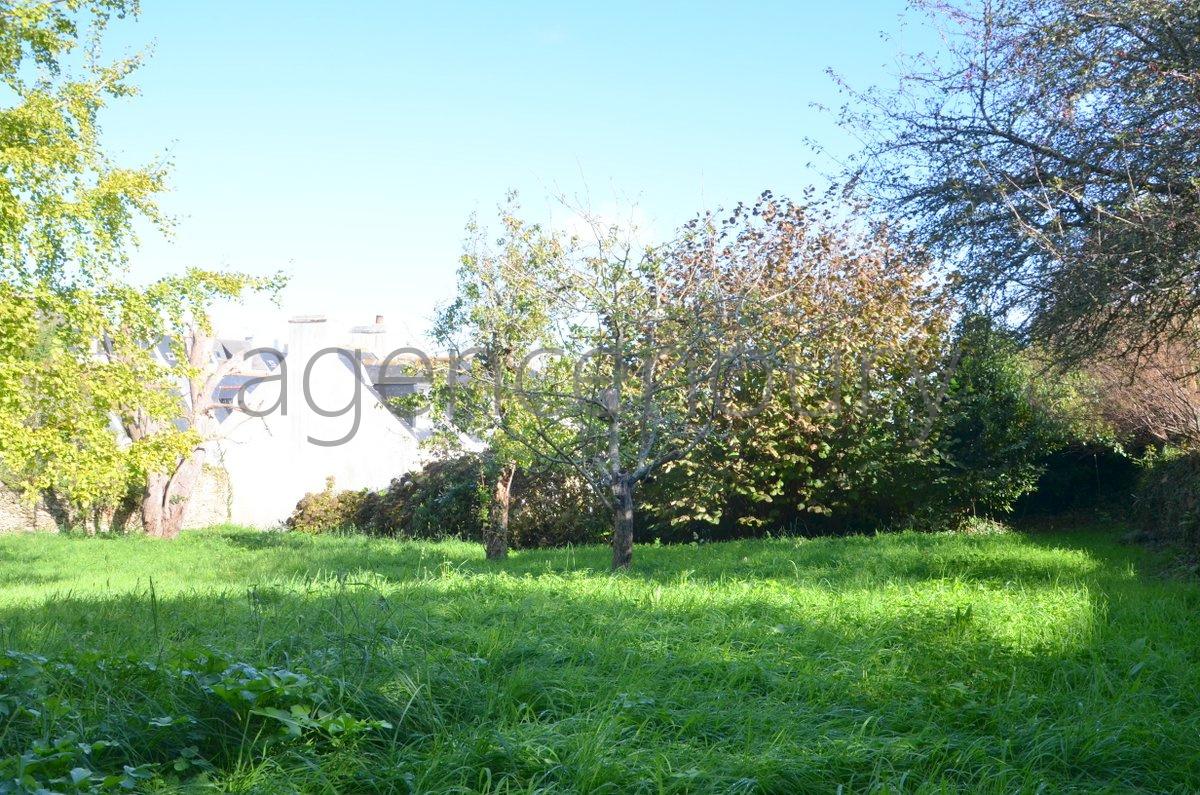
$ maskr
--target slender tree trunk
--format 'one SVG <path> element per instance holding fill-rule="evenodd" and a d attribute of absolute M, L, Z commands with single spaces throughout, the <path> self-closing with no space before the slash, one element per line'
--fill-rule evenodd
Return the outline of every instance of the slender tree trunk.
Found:
<path fill-rule="evenodd" d="M 489 509 L 488 523 L 485 529 L 485 552 L 488 560 L 501 560 L 507 558 L 509 533 L 509 520 L 511 488 L 516 468 L 512 463 L 501 468 L 494 485 L 493 495 Z"/>
<path fill-rule="evenodd" d="M 612 543 L 613 547 L 612 570 L 616 570 L 628 567 L 632 563 L 633 543 L 633 520 L 634 516 L 633 499 L 633 484 L 626 477 L 620 477 L 613 486 L 613 508 L 614 514 Z"/>

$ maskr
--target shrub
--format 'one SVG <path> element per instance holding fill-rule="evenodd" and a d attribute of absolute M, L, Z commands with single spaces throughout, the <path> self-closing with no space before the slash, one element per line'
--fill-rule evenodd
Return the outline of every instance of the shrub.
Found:
<path fill-rule="evenodd" d="M 480 490 L 482 486 L 482 462 L 478 456 L 464 455 L 430 462 L 423 467 L 393 480 L 387 489 L 366 495 L 359 511 L 357 526 L 372 533 L 433 539 L 454 538 L 477 540 L 482 539 Z"/>
<path fill-rule="evenodd" d="M 339 529 L 351 529 L 358 524 L 360 511 L 367 496 L 366 491 L 336 491 L 334 478 L 329 477 L 323 491 L 306 494 L 298 503 L 295 510 L 285 523 L 290 530 L 313 534 L 326 532 Z"/>
<path fill-rule="evenodd" d="M 1161 452 L 1150 451 L 1141 462 L 1141 472 L 1135 496 L 1133 510 L 1134 521 L 1145 533 L 1154 538 L 1183 544 L 1193 549 L 1200 547 L 1200 452 L 1167 448 Z"/>
<path fill-rule="evenodd" d="M 1020 498 L 1037 488 L 1050 457 L 1074 444 L 1101 443 L 1107 438 L 1103 428 L 1092 418 L 1082 377 L 1047 374 L 1031 351 L 1020 348 L 1012 337 L 980 317 L 966 318 L 959 335 L 960 358 L 949 384 L 946 399 L 936 415 L 927 443 L 893 472 L 873 497 L 892 502 L 901 514 L 953 522 L 966 515 L 1007 515 Z"/>
<path fill-rule="evenodd" d="M 599 542 L 605 539 L 610 529 L 611 513 L 600 504 L 590 486 L 577 476 L 557 470 L 535 469 L 519 472 L 514 480 L 509 525 L 511 545 L 520 548 L 535 548 Z"/>
<path fill-rule="evenodd" d="M 643 490 L 656 523 L 642 528 L 643 536 L 679 540 L 743 537 L 790 529 L 810 534 L 833 533 L 893 526 L 958 527 L 963 517 L 1009 514 L 1018 498 L 1035 490 L 1051 456 L 1072 444 L 1098 450 L 1114 449 L 1089 416 L 1086 385 L 1080 376 L 1047 377 L 1033 353 L 982 318 L 968 317 L 957 330 L 958 360 L 952 371 L 932 373 L 946 392 L 940 403 L 933 402 L 938 386 L 919 387 L 902 357 L 875 375 L 877 386 L 866 396 L 854 372 L 824 387 L 841 387 L 846 408 L 823 422 L 816 408 L 832 399 L 824 393 L 809 408 L 811 421 L 779 423 L 779 398 L 756 416 L 743 444 L 701 447 L 685 464 L 673 468 Z M 1088 456 L 1086 473 L 1094 495 L 1094 461 Z M 714 500 L 713 479 L 729 483 Z M 951 362 L 956 357 L 947 349 L 940 358 Z"/>
<path fill-rule="evenodd" d="M 290 529 L 312 533 L 351 528 L 378 535 L 437 540 L 451 538 L 482 542 L 487 492 L 483 482 L 483 462 L 479 456 L 469 454 L 436 460 L 398 478 L 382 491 L 336 491 L 331 478 L 324 491 L 305 495 L 286 524 Z M 510 544 L 518 548 L 561 546 L 568 543 L 588 543 L 602 540 L 608 529 L 606 512 L 600 509 L 588 485 L 572 475 L 559 470 L 535 469 L 519 471 L 513 483 L 510 513 Z"/>

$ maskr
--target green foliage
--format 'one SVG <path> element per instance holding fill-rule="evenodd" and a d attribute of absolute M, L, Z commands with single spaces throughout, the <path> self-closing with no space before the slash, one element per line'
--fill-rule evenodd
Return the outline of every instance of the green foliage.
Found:
<path fill-rule="evenodd" d="M 874 529 L 911 523 L 957 526 L 964 515 L 1004 515 L 1036 488 L 1051 456 L 1072 446 L 1111 451 L 1115 443 L 1091 410 L 1088 382 L 1081 375 L 1047 372 L 1031 350 L 1022 349 L 1011 336 L 979 318 L 968 317 L 956 332 L 919 338 L 901 334 L 906 343 L 889 349 L 866 322 L 859 337 L 840 326 L 844 344 L 855 344 L 871 353 L 838 363 L 842 370 L 802 372 L 804 390 L 779 388 L 740 433 L 722 436 L 673 467 L 648 487 L 644 499 L 653 520 L 641 529 L 642 537 L 673 540 L 754 536 L 773 526 L 798 526 L 810 532 Z M 916 312 L 908 318 L 910 332 L 925 322 Z M 887 311 L 894 320 L 902 313 L 898 306 Z M 1089 489 L 1095 492 L 1089 459 Z M 856 302 L 871 306 L 861 294 Z"/>
<path fill-rule="evenodd" d="M 4 686 L 0 712 L 9 733 L 30 738 L 25 750 L 0 758 L 0 793 L 53 792 L 88 793 L 126 792 L 143 789 L 149 783 L 203 782 L 218 767 L 245 756 L 259 756 L 299 745 L 311 750 L 345 747 L 366 734 L 393 729 L 387 720 L 355 717 L 344 711 L 347 683 L 323 674 L 275 667 L 257 668 L 212 649 L 179 651 L 169 660 L 131 655 L 107 656 L 84 652 L 71 655 L 71 663 L 9 650 L 0 660 L 0 681 Z M 84 735 L 64 727 L 79 723 L 88 688 L 135 689 L 140 697 L 103 723 L 83 728 Z M 168 703 L 172 713 L 161 715 L 146 712 Z"/>
<path fill-rule="evenodd" d="M 478 544 L 226 530 L 185 533 L 172 545 L 140 538 L 82 539 L 40 535 L 0 536 L 0 641 L 47 660 L 29 663 L 0 653 L 0 698 L 13 709 L 0 719 L 0 768 L 7 779 L 26 754 L 68 752 L 73 756 L 38 780 L 44 786 L 79 766 L 104 777 L 140 770 L 136 791 L 331 792 L 831 792 L 934 791 L 971 792 L 1168 792 L 1200 789 L 1200 671 L 1195 664 L 1200 583 L 1157 576 L 1158 557 L 1118 541 L 1120 528 L 1075 527 L 1055 535 L 918 533 L 642 547 L 634 574 L 612 576 L 604 547 L 514 552 L 506 562 L 486 561 Z M 363 730 L 340 731 L 343 715 Z"/>
<path fill-rule="evenodd" d="M 1044 469 L 1046 458 L 1074 441 L 1095 439 L 1102 431 L 1089 420 L 1088 406 L 1080 393 L 1083 385 L 1069 377 L 1041 371 L 1038 362 L 1003 331 L 978 318 L 966 318 L 957 341 L 958 364 L 953 371 L 945 401 L 930 432 L 928 456 L 916 463 L 916 471 L 904 473 L 918 506 L 925 511 L 955 514 L 1006 513 L 1018 498 L 1032 491 Z"/>
<path fill-rule="evenodd" d="M 606 539 L 611 530 L 612 514 L 597 498 L 591 487 L 575 474 L 556 467 L 535 467 L 524 470 L 518 470 L 514 479 L 510 522 L 513 544 L 519 548 L 559 547 L 568 544 L 590 544 Z"/>
<path fill-rule="evenodd" d="M 111 419 L 129 411 L 166 422 L 178 413 L 178 403 L 170 394 L 166 374 L 145 356 L 136 361 L 115 362 L 94 356 L 92 342 L 108 328 L 103 306 L 92 294 L 79 291 L 22 290 L 0 282 L 0 408 L 0 482 L 33 500 L 47 493 L 64 509 L 60 521 L 72 524 L 91 513 L 115 506 L 139 482 L 139 474 L 176 456 L 189 442 L 189 434 L 181 433 L 141 437 L 123 446 L 114 432 Z"/>
<path fill-rule="evenodd" d="M 483 462 L 479 456 L 459 455 L 454 457 L 435 460 L 421 468 L 395 479 L 386 490 L 366 495 L 355 525 L 374 533 L 426 539 L 454 538 L 478 540 L 482 538 L 482 527 L 485 508 L 484 503 Z"/>
<path fill-rule="evenodd" d="M 1140 463 L 1141 470 L 1134 496 L 1133 517 L 1136 524 L 1150 537 L 1182 545 L 1193 554 L 1200 549 L 1200 452 L 1166 447 L 1162 452 L 1151 449 Z"/>
<path fill-rule="evenodd" d="M 101 35 L 109 20 L 138 12 L 137 0 L 20 1 L 0 4 L 0 76 L 9 100 L 0 113 L 0 341 L 0 482 L 32 501 L 43 497 L 58 510 L 60 523 L 71 525 L 103 515 L 133 492 L 140 492 L 153 474 L 174 472 L 208 435 L 202 418 L 208 397 L 206 374 L 188 343 L 209 332 L 207 310 L 213 301 L 279 288 L 281 280 L 193 269 L 143 286 L 124 283 L 126 258 L 138 220 L 164 226 L 154 200 L 163 188 L 164 170 L 159 166 L 130 168 L 114 165 L 101 145 L 97 118 L 109 100 L 134 93 L 128 78 L 139 62 L 136 56 L 107 66 L 96 61 Z M 176 362 L 168 367 L 156 360 L 152 349 L 165 336 L 176 346 Z M 128 443 L 119 442 L 113 424 L 123 427 Z M 181 505 L 182 493 L 166 497 Z"/>
<path fill-rule="evenodd" d="M 307 493 L 298 503 L 294 511 L 285 522 L 287 528 L 294 531 L 314 534 L 332 531 L 353 529 L 359 521 L 359 513 L 368 497 L 367 491 L 337 490 L 335 486 L 335 479 L 331 477 L 327 479 L 325 489 L 320 492 Z"/>
<path fill-rule="evenodd" d="M 452 352 L 453 371 L 446 371 L 433 390 L 434 416 L 441 429 L 433 444 L 461 450 L 462 435 L 484 441 L 489 446 L 479 498 L 485 513 L 486 545 L 492 556 L 502 556 L 510 543 L 507 508 L 514 471 L 532 464 L 535 449 L 529 443 L 532 414 L 517 393 L 517 375 L 524 365 L 524 356 L 547 343 L 551 318 L 548 301 L 537 286 L 558 269 L 563 247 L 558 237 L 520 219 L 516 194 L 511 192 L 499 210 L 500 234 L 493 242 L 473 218 L 468 225 L 467 249 L 460 262 L 456 299 L 439 310 L 433 328 L 433 338 Z M 412 519 L 419 528 L 427 523 L 427 518 L 416 514 Z"/>
<path fill-rule="evenodd" d="M 323 492 L 306 494 L 286 523 L 289 529 L 313 533 L 355 529 L 366 533 L 412 539 L 455 539 L 481 541 L 487 517 L 486 459 L 477 455 L 462 454 L 434 461 L 393 481 L 388 488 L 377 492 L 336 490 L 331 478 Z M 588 485 L 556 468 L 518 470 L 512 485 L 512 503 L 510 511 L 510 542 L 517 548 L 546 547 L 595 542 L 608 531 L 609 516 L 598 505 Z"/>
<path fill-rule="evenodd" d="M 732 410 L 720 418 L 713 433 L 687 457 L 668 464 L 642 496 L 651 520 L 644 532 L 653 536 L 685 538 L 748 535 L 782 524 L 840 521 L 896 466 L 909 459 L 919 430 L 898 421 L 922 410 L 915 382 L 936 371 L 949 341 L 950 308 L 937 289 L 929 261 L 921 251 L 897 241 L 887 228 L 864 229 L 836 219 L 829 203 L 798 204 L 771 197 L 748 211 L 741 208 L 727 224 L 742 246 L 761 253 L 772 266 L 769 291 L 786 295 L 787 301 L 766 307 L 753 341 L 766 352 L 760 363 L 748 365 L 727 399 Z"/>
<path fill-rule="evenodd" d="M 112 164 L 101 147 L 96 118 L 109 99 L 132 93 L 126 79 L 137 63 L 136 57 L 107 66 L 93 59 L 94 46 L 109 18 L 136 12 L 137 2 L 122 0 L 21 1 L 0 7 L 0 78 L 8 95 L 0 122 L 0 340 L 0 480 L 33 500 L 48 490 L 64 505 L 65 520 L 114 505 L 129 490 L 138 467 L 170 454 L 171 443 L 157 438 L 122 449 L 109 429 L 109 414 L 124 400 L 153 415 L 163 404 L 147 394 L 145 400 L 127 401 L 129 387 L 136 384 L 145 393 L 144 371 L 94 360 L 91 346 L 104 335 L 107 307 L 97 288 L 121 270 L 137 219 L 161 220 L 153 199 L 162 187 L 163 171 L 155 166 L 133 170 Z"/>
<path fill-rule="evenodd" d="M 109 100 L 134 93 L 127 79 L 140 60 L 136 57 L 101 65 L 92 57 L 108 18 L 137 12 L 135 0 L 72 0 L 65 2 L 22 0 L 0 6 L 0 77 L 10 97 L 0 115 L 0 281 L 66 287 L 88 287 L 121 269 L 137 218 L 161 221 L 154 199 L 163 187 L 164 172 L 161 167 L 130 168 L 113 165 L 101 147 L 97 117 Z"/>

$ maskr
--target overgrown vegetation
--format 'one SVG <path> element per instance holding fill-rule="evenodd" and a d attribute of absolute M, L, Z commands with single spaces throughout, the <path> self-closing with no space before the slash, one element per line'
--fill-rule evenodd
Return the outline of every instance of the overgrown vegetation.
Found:
<path fill-rule="evenodd" d="M 103 34 L 110 21 L 138 13 L 137 0 L 24 1 L 0 4 L 0 81 L 6 93 L 0 112 L 0 402 L 0 484 L 32 503 L 44 500 L 61 526 L 106 525 L 117 507 L 128 500 L 140 506 L 140 525 L 153 536 L 176 536 L 204 461 L 203 444 L 217 434 L 211 395 L 220 377 L 239 361 L 213 364 L 208 310 L 214 301 L 279 290 L 283 280 L 194 268 L 144 284 L 130 284 L 125 266 L 140 223 L 159 230 L 170 225 L 157 209 L 167 173 L 160 163 L 131 168 L 114 163 L 100 136 L 99 116 L 109 103 L 137 93 L 131 81 L 141 56 L 105 63 L 98 61 Z"/>
<path fill-rule="evenodd" d="M 186 533 L 172 545 L 136 537 L 5 536 L 0 545 L 0 776 L 64 792 L 117 790 L 126 778 L 140 791 L 209 786 L 232 792 L 398 791 L 779 792 L 926 788 L 980 791 L 1190 791 L 1200 787 L 1200 666 L 1196 666 L 1200 585 L 1155 577 L 1156 558 L 1110 541 L 1115 535 L 1082 528 L 1056 535 L 907 533 L 835 539 L 786 539 L 643 548 L 635 573 L 612 576 L 605 547 L 513 553 L 507 562 L 486 562 L 480 545 L 231 530 Z"/>
<path fill-rule="evenodd" d="M 486 457 L 475 454 L 461 454 L 430 462 L 422 468 L 394 480 L 388 488 L 380 491 L 338 490 L 331 479 L 322 492 L 306 494 L 286 523 L 287 528 L 308 533 L 352 531 L 405 539 L 486 541 L 493 480 Z M 585 483 L 553 469 L 529 468 L 515 472 L 505 545 L 523 548 L 599 542 L 607 529 L 607 519 Z"/>
<path fill-rule="evenodd" d="M 1193 556 L 1200 554 L 1200 453 L 1168 448 L 1160 452 L 1151 452 L 1140 463 L 1141 471 L 1135 496 L 1134 515 L 1140 527 L 1154 539 L 1182 544 Z"/>
<path fill-rule="evenodd" d="M 1049 377 L 1039 371 L 1040 364 L 1005 331 L 978 317 L 968 318 L 947 342 L 944 354 L 953 364 L 927 374 L 922 389 L 913 384 L 908 358 L 870 350 L 872 381 L 862 378 L 864 367 L 852 360 L 840 379 L 814 372 L 800 403 L 795 391 L 770 392 L 770 408 L 728 434 L 716 434 L 642 488 L 635 536 L 640 542 L 761 537 L 782 526 L 829 532 L 874 530 L 914 523 L 927 527 L 953 527 L 966 516 L 1004 517 L 1019 499 L 1032 493 L 1051 458 L 1072 445 L 1112 451 L 1115 443 L 1102 420 L 1092 417 L 1086 380 Z M 483 540 L 493 491 L 486 457 L 461 453 L 403 476 L 381 493 L 327 490 L 304 497 L 287 526 L 312 532 L 347 529 L 411 538 Z M 515 547 L 554 546 L 600 540 L 607 530 L 606 512 L 588 484 L 563 467 L 525 465 L 514 474 L 509 535 Z"/>

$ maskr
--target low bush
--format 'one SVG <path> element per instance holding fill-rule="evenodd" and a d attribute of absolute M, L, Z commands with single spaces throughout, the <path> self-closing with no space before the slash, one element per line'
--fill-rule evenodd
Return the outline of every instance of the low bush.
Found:
<path fill-rule="evenodd" d="M 1168 448 L 1160 452 L 1151 451 L 1141 462 L 1141 472 L 1133 504 L 1134 521 L 1144 533 L 1156 539 L 1182 544 L 1193 550 L 1200 548 L 1200 452 Z"/>
<path fill-rule="evenodd" d="M 454 539 L 482 541 L 486 510 L 483 460 L 477 455 L 462 455 L 433 461 L 392 481 L 388 488 L 378 491 L 337 491 L 331 479 L 323 492 L 305 494 L 286 523 L 289 529 L 313 534 L 340 529 L 354 529 L 377 535 L 433 540 Z M 513 483 L 509 525 L 511 546 L 518 548 L 549 547 L 601 541 L 608 528 L 608 513 L 600 508 L 588 485 L 572 475 L 557 471 L 537 469 L 519 472 Z"/>
<path fill-rule="evenodd" d="M 298 503 L 292 515 L 284 523 L 290 530 L 307 533 L 321 533 L 339 529 L 350 529 L 358 525 L 360 512 L 368 495 L 367 491 L 336 490 L 334 478 L 329 477 L 323 491 L 306 494 Z"/>
<path fill-rule="evenodd" d="M 478 456 L 463 455 L 432 461 L 421 468 L 393 480 L 387 489 L 368 494 L 362 503 L 355 524 L 365 531 L 381 535 L 393 535 L 436 540 L 450 538 L 477 540 L 482 538 L 481 513 L 482 463 Z"/>

